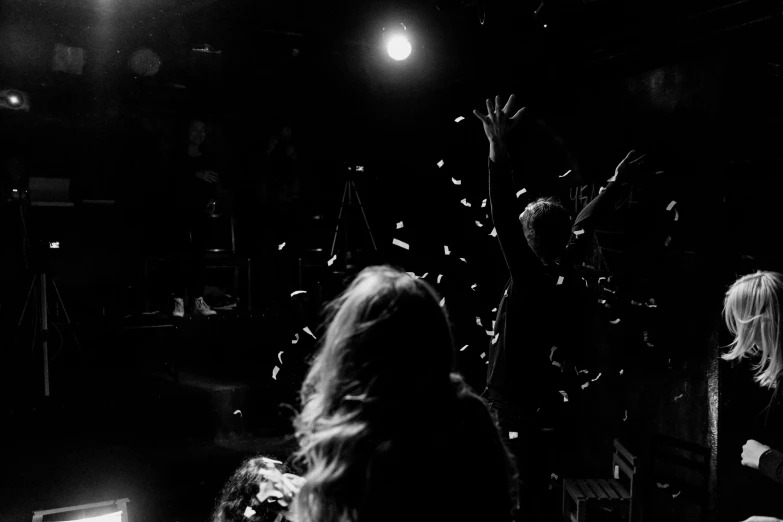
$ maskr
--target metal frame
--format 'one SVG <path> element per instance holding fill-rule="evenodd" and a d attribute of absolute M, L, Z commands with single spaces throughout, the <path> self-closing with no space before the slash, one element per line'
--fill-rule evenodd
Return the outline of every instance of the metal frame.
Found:
<path fill-rule="evenodd" d="M 127 505 L 130 502 L 128 498 L 95 503 L 69 507 L 55 509 L 34 511 L 32 522 L 43 522 L 43 517 L 47 515 L 75 511 L 105 507 L 113 505 L 117 505 L 120 509 L 122 513 L 121 518 L 122 522 L 129 522 L 129 518 L 128 514 Z"/>

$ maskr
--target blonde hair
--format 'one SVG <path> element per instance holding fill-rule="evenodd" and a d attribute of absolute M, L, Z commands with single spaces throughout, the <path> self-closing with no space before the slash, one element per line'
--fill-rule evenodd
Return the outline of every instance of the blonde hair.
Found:
<path fill-rule="evenodd" d="M 783 356 L 780 343 L 780 297 L 783 293 L 783 275 L 776 272 L 759 271 L 741 277 L 730 287 L 725 296 L 723 313 L 728 329 L 735 338 L 729 346 L 731 350 L 721 357 L 725 360 L 732 361 L 760 354 L 760 360 L 752 367 L 755 371 L 755 380 L 763 387 L 775 389 L 783 367 Z"/>
<path fill-rule="evenodd" d="M 440 297 L 429 284 L 391 266 L 376 266 L 365 268 L 342 294 L 326 307 L 327 329 L 301 390 L 302 410 L 294 422 L 300 448 L 295 457 L 307 470 L 304 483 L 291 508 L 296 522 L 343 522 L 396 520 L 401 517 L 419 521 L 399 511 L 411 495 L 409 477 L 426 462 L 436 468 L 443 462 L 454 462 L 472 452 L 483 453 L 478 464 L 483 488 L 475 498 L 483 504 L 489 496 L 501 510 L 509 483 L 508 456 L 485 404 L 453 372 L 455 352 L 447 311 L 439 305 Z M 439 478 L 418 496 L 446 486 L 458 492 L 458 481 L 465 483 L 464 475 L 456 471 Z M 442 509 L 443 498 L 424 509 Z M 461 464 L 466 471 L 472 464 Z"/>

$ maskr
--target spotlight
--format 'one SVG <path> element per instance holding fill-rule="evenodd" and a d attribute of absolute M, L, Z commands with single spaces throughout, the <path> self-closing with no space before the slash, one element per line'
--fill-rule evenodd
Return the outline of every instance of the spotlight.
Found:
<path fill-rule="evenodd" d="M 28 96 L 20 91 L 10 89 L 8 90 L 0 90 L 0 108 L 4 108 L 14 110 L 20 110 L 29 111 L 29 100 Z"/>
<path fill-rule="evenodd" d="M 401 35 L 394 35 L 389 41 L 387 45 L 387 49 L 390 56 L 394 59 L 399 61 L 408 58 L 411 52 L 411 45 L 405 36 Z"/>
<path fill-rule="evenodd" d="M 8 101 L 11 106 L 18 106 L 22 103 L 18 95 L 14 94 L 9 94 L 8 97 Z"/>

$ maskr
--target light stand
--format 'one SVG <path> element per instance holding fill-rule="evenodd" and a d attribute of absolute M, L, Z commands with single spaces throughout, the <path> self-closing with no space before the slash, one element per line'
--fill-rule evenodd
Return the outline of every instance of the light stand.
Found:
<path fill-rule="evenodd" d="M 340 227 L 344 218 L 344 211 L 346 207 L 351 208 L 358 206 L 362 214 L 365 227 L 370 237 L 374 250 L 378 251 L 373 234 L 357 189 L 353 177 L 354 172 L 363 172 L 365 167 L 356 167 L 356 170 L 352 167 L 348 167 L 349 173 L 345 182 L 343 195 L 334 235 L 333 242 L 330 254 L 330 258 L 334 256 L 338 237 L 340 233 Z M 350 248 L 350 241 L 347 216 L 344 226 L 344 248 L 343 252 L 346 258 L 346 266 L 348 259 L 352 258 L 354 252 Z M 354 196 L 358 204 L 354 204 Z"/>

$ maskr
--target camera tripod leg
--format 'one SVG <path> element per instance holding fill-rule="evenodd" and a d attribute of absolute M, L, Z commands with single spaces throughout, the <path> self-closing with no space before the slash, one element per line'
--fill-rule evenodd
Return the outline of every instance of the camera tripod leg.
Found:
<path fill-rule="evenodd" d="M 76 345 L 82 360 L 84 360 L 84 356 L 76 334 L 74 330 L 64 303 L 55 280 L 52 277 L 51 281 L 61 307 L 64 313 L 67 323 L 71 329 L 72 334 Z"/>
<path fill-rule="evenodd" d="M 30 300 L 37 278 L 36 276 L 33 276 L 30 286 L 21 315 L 18 323 L 18 327 L 21 327 L 25 315 L 30 302 Z"/>
<path fill-rule="evenodd" d="M 330 256 L 334 256 L 335 248 L 338 236 L 339 236 L 339 230 L 342 219 L 343 212 L 345 205 L 346 199 L 348 199 L 349 191 L 349 185 L 347 182 L 344 187 L 344 191 L 338 216 L 337 223 L 333 239 L 333 242 L 330 254 Z"/>
<path fill-rule="evenodd" d="M 361 210 L 366 227 L 371 239 L 373 246 L 374 250 L 378 251 L 369 223 L 360 198 L 359 193 L 353 181 L 351 181 L 352 186 Z"/>

